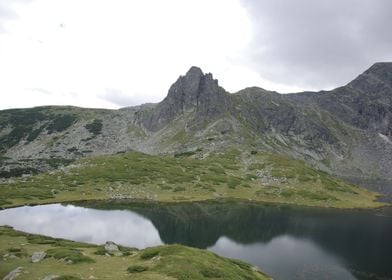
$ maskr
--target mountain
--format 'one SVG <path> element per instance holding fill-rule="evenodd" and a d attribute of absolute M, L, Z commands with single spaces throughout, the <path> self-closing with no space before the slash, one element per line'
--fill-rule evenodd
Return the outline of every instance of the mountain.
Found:
<path fill-rule="evenodd" d="M 236 93 L 227 93 L 210 73 L 204 74 L 200 68 L 192 67 L 171 86 L 165 99 L 158 103 L 112 110 L 52 106 L 0 111 L 0 132 L 1 178 L 49 170 L 67 164 L 77 158 L 117 153 L 132 150 L 156 155 L 165 154 L 171 155 L 188 153 L 197 158 L 204 158 L 214 152 L 222 152 L 229 148 L 255 152 L 262 151 L 284 155 L 304 161 L 311 166 L 342 178 L 359 183 L 387 194 L 392 194 L 392 63 L 377 63 L 346 85 L 329 91 L 282 94 L 255 87 L 246 88 Z M 383 188 L 379 188 L 378 182 L 382 182 Z"/>

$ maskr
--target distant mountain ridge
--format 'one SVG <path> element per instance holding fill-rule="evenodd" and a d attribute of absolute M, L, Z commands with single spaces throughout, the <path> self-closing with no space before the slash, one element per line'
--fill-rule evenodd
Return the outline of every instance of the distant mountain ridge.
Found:
<path fill-rule="evenodd" d="M 165 99 L 156 104 L 148 104 L 116 110 L 88 109 L 73 107 L 57 107 L 53 106 L 0 111 L 0 148 L 2 177 L 51 169 L 76 158 L 134 150 L 152 154 L 174 154 L 193 151 L 196 157 L 205 158 L 210 152 L 223 151 L 230 147 L 246 150 L 263 150 L 291 156 L 305 161 L 310 165 L 341 177 L 363 182 L 382 180 L 392 181 L 392 63 L 386 62 L 375 64 L 347 85 L 328 91 L 281 94 L 255 87 L 247 88 L 233 94 L 226 92 L 210 74 L 204 74 L 200 68 L 192 67 L 171 86 Z M 392 192 L 392 185 L 386 188 L 383 192 Z"/>

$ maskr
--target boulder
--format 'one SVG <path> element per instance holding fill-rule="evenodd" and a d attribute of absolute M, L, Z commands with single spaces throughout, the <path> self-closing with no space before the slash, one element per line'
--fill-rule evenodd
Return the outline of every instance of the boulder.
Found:
<path fill-rule="evenodd" d="M 31 260 L 34 264 L 35 263 L 39 262 L 45 258 L 46 254 L 45 252 L 34 252 L 32 256 L 31 255 Z"/>
<path fill-rule="evenodd" d="M 120 251 L 118 247 L 115 243 L 111 241 L 108 241 L 106 242 L 104 247 L 107 252 L 112 255 L 118 256 L 122 256 L 122 252 Z"/>

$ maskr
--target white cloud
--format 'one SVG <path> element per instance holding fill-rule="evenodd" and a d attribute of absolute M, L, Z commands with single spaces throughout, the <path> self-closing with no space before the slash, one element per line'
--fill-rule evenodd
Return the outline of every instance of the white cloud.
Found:
<path fill-rule="evenodd" d="M 89 107 L 99 107 L 114 108 L 148 102 L 158 102 L 164 98 L 170 85 L 192 65 L 200 66 L 204 71 L 213 73 L 227 90 L 236 91 L 244 87 L 254 85 L 280 89 L 277 85 L 261 79 L 258 74 L 238 64 L 242 59 L 243 51 L 248 45 L 252 36 L 251 24 L 245 11 L 237 0 L 169 0 L 165 1 L 153 0 L 134 1 L 120 0 L 36 0 L 26 4 L 13 6 L 18 18 L 6 21 L 6 31 L 0 34 L 0 96 L 2 100 L 0 108 L 26 107 L 55 104 L 65 104 Z M 112 100 L 107 93 L 107 89 L 116 89 L 121 95 L 117 94 Z"/>

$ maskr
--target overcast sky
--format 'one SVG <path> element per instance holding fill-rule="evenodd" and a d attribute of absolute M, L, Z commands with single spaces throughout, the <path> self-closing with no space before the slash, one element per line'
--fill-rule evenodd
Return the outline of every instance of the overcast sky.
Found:
<path fill-rule="evenodd" d="M 170 85 L 193 65 L 201 67 L 204 72 L 212 72 L 226 90 L 234 92 L 248 86 L 257 86 L 281 92 L 328 89 L 344 85 L 377 61 L 392 61 L 392 1 L 386 0 L 164 0 L 0 0 L 0 109 L 54 104 L 90 107 L 118 108 L 149 102 L 158 102 L 164 98 Z"/>

